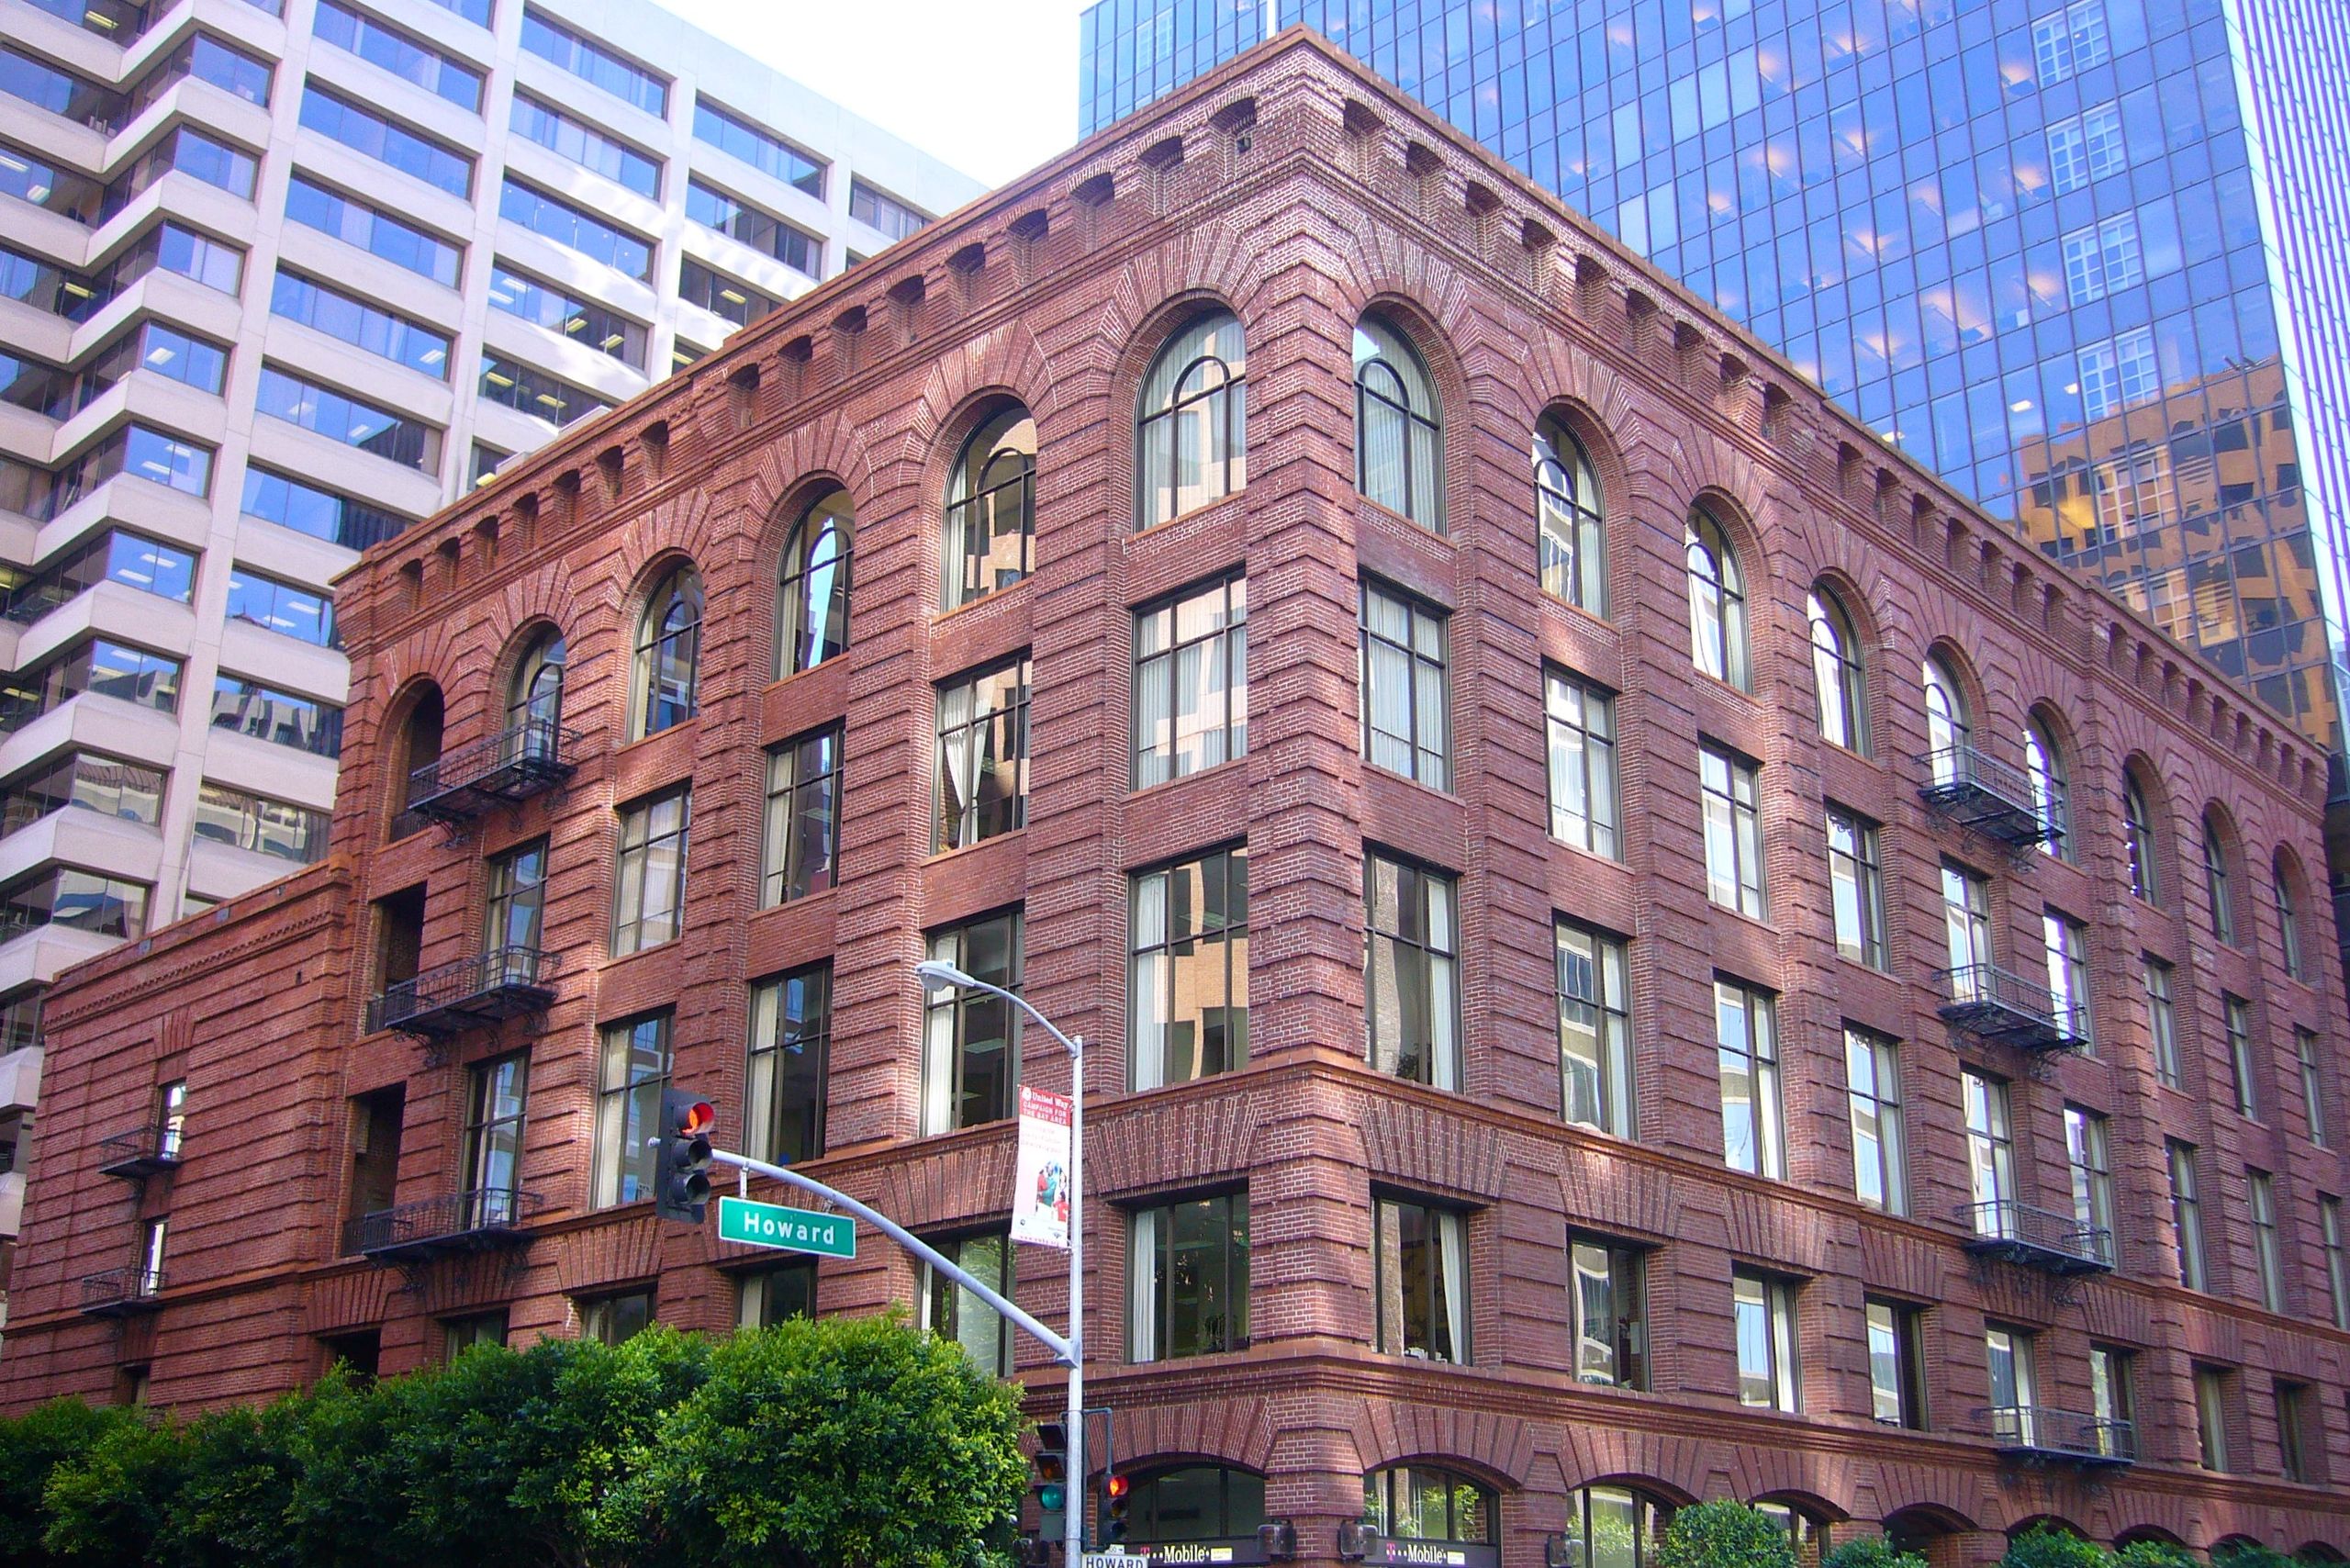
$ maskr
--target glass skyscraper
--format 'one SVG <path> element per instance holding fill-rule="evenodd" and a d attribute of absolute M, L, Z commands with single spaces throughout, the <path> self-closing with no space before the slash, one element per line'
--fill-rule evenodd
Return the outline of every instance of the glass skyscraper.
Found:
<path fill-rule="evenodd" d="M 1082 21 L 1082 100 L 1089 132 L 1261 39 L 1268 21 L 1318 29 L 1751 329 L 1863 420 L 2056 556 L 2084 568 L 2341 753 L 2344 545 L 2350 481 L 2350 9 L 2340 0 L 1100 0 Z"/>

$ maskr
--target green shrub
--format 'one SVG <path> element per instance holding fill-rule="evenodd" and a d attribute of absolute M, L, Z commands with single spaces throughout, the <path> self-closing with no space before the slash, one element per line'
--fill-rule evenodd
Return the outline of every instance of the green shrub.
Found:
<path fill-rule="evenodd" d="M 1747 1504 L 1720 1499 L 1679 1509 L 1674 1515 L 1655 1554 L 1656 1568 L 1797 1568 L 1791 1540 L 1785 1525 Z"/>
<path fill-rule="evenodd" d="M 1846 1540 L 1831 1548 L 1822 1561 L 1821 1568 L 1928 1568 L 1927 1561 L 1921 1554 L 1897 1551 L 1889 1539 L 1881 1535 Z"/>
<path fill-rule="evenodd" d="M 94 1407 L 75 1398 L 47 1402 L 13 1419 L 0 1419 L 0 1568 L 39 1568 L 50 1561 L 40 1540 L 50 1520 L 43 1495 L 52 1472 L 62 1462 L 88 1452 L 109 1432 L 135 1419 L 132 1411 L 113 1407 Z"/>
<path fill-rule="evenodd" d="M 2176 1543 L 2154 1540 L 2139 1540 L 2119 1548 L 2115 1555 L 2119 1568 L 2200 1568 L 2199 1561 L 2191 1551 Z"/>
<path fill-rule="evenodd" d="M 2063 1529 L 2042 1522 L 2011 1539 L 1999 1568 L 2113 1568 L 2113 1554 L 2106 1548 Z"/>

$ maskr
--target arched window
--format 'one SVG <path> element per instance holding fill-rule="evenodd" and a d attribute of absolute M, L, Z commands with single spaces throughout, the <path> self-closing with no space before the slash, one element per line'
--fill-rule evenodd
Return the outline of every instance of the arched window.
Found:
<path fill-rule="evenodd" d="M 2150 903 L 2159 903 L 2158 859 L 2152 815 L 2143 791 L 2137 779 L 2125 772 L 2122 794 L 2127 869 L 2132 894 Z"/>
<path fill-rule="evenodd" d="M 1721 526 L 1710 511 L 1701 506 L 1692 510 L 1684 528 L 1692 634 L 1693 659 L 1698 670 L 1744 690 L 1750 689 L 1745 592 L 1741 570 Z"/>
<path fill-rule="evenodd" d="M 1818 1564 L 1830 1545 L 1830 1527 L 1828 1522 L 1805 1506 L 1794 1503 L 1772 1500 L 1758 1500 L 1751 1505 L 1756 1511 L 1785 1529 L 1798 1562 L 1802 1564 Z"/>
<path fill-rule="evenodd" d="M 1245 336 L 1238 319 L 1219 309 L 1195 319 L 1168 341 L 1144 377 L 1137 400 L 1136 528 L 1148 528 L 1242 489 L 1246 481 Z"/>
<path fill-rule="evenodd" d="M 1832 591 L 1820 586 L 1808 596 L 1807 606 L 1818 714 L 1821 736 L 1830 743 L 1863 755 L 1868 751 L 1867 704 L 1863 668 L 1851 621 Z"/>
<path fill-rule="evenodd" d="M 1579 1488 L 1569 1496 L 1564 1560 L 1570 1568 L 1645 1568 L 1672 1513 L 1671 1507 L 1640 1490 L 1622 1485 L 1594 1485 Z"/>
<path fill-rule="evenodd" d="M 394 777 L 393 792 L 397 808 L 391 823 L 390 837 L 397 839 L 423 829 L 428 819 L 408 808 L 409 803 L 439 793 L 438 765 L 442 755 L 444 722 L 444 700 L 438 686 L 427 681 L 412 693 L 397 732 L 397 770 Z"/>
<path fill-rule="evenodd" d="M 696 714 L 699 635 L 704 597 L 698 573 L 691 566 L 680 566 L 665 577 L 648 597 L 635 639 L 633 678 L 637 698 L 632 715 L 632 738 L 641 738 L 680 723 Z"/>
<path fill-rule="evenodd" d="M 1602 616 L 1606 615 L 1606 548 L 1603 495 L 1584 448 L 1558 419 L 1547 415 L 1537 424 L 1532 445 L 1533 477 L 1539 528 L 1539 573 L 1543 590 L 1557 599 Z"/>
<path fill-rule="evenodd" d="M 2202 852 L 2213 933 L 2224 945 L 2234 946 L 2238 940 L 2231 871 L 2222 827 L 2215 811 L 2207 811 L 2202 824 Z"/>
<path fill-rule="evenodd" d="M 2039 845 L 2042 852 L 2063 858 L 2070 858 L 2069 781 L 2061 751 L 2049 726 L 2036 716 L 2024 726 L 2023 742 L 2027 773 L 2034 810 L 2044 835 Z"/>
<path fill-rule="evenodd" d="M 1930 769 L 1936 785 L 1951 784 L 1971 776 L 1971 722 L 1963 689 L 1955 674 L 1940 655 L 1928 655 L 1922 667 Z"/>
<path fill-rule="evenodd" d="M 1129 1544 L 1193 1544 L 1238 1540 L 1254 1549 L 1258 1528 L 1265 1522 L 1265 1480 L 1252 1472 L 1216 1464 L 1188 1464 L 1148 1473 L 1136 1479 L 1129 1500 Z"/>
<path fill-rule="evenodd" d="M 854 514 L 848 492 L 836 488 L 817 498 L 805 511 L 787 543 L 779 585 L 777 615 L 778 678 L 812 668 L 845 649 L 849 630 Z"/>
<path fill-rule="evenodd" d="M 509 759 L 554 757 L 559 747 L 565 645 L 562 633 L 549 627 L 535 637 L 517 666 L 508 692 L 504 729 Z"/>
<path fill-rule="evenodd" d="M 2272 865 L 2272 893 L 2279 926 L 2281 954 L 2288 975 L 2297 980 L 2306 980 L 2302 960 L 2301 936 L 2288 868 L 2281 854 Z"/>
<path fill-rule="evenodd" d="M 1037 442 L 1035 421 L 1024 408 L 1014 403 L 992 416 L 972 435 L 957 459 L 948 486 L 943 537 L 942 585 L 944 608 L 952 609 L 1023 580 L 1031 570 L 1034 527 L 1033 479 Z"/>
<path fill-rule="evenodd" d="M 1419 354 L 1401 334 L 1376 316 L 1365 316 L 1352 335 L 1356 388 L 1358 489 L 1367 498 L 1438 533 L 1444 531 L 1443 458 L 1439 407 L 1432 381 Z"/>
<path fill-rule="evenodd" d="M 1364 1521 L 1388 1537 L 1397 1540 L 1498 1545 L 1498 1510 L 1495 1492 L 1464 1473 L 1439 1466 L 1414 1463 L 1394 1465 L 1366 1474 Z"/>

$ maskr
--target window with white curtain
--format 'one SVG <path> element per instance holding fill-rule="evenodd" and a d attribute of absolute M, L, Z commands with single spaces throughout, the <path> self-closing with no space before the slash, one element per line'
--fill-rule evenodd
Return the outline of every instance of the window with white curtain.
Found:
<path fill-rule="evenodd" d="M 1461 1087 L 1458 983 L 1459 935 L 1454 879 L 1373 851 L 1365 856 L 1366 905 L 1365 1009 L 1368 1058 L 1375 1068 L 1408 1080 L 1456 1091 Z"/>
<path fill-rule="evenodd" d="M 1360 589 L 1361 700 L 1364 756 L 1373 764 L 1442 790 L 1451 786 L 1446 613 L 1366 579 Z"/>
<path fill-rule="evenodd" d="M 1546 415 L 1536 426 L 1531 450 L 1539 542 L 1539 573 L 1545 593 L 1602 617 L 1607 613 L 1605 503 L 1592 464 L 1583 445 L 1558 418 Z"/>
<path fill-rule="evenodd" d="M 2028 781 L 2036 817 L 2044 834 L 2038 846 L 2042 853 L 2060 858 L 2072 859 L 2069 788 L 2063 755 L 2049 726 L 2036 716 L 2025 728 L 2022 737 Z"/>
<path fill-rule="evenodd" d="M 995 412 L 967 442 L 950 477 L 943 527 L 942 599 L 945 608 L 951 609 L 1016 584 L 1030 573 L 1034 530 L 1034 476 L 1037 442 L 1035 421 L 1025 408 L 1014 403 Z"/>
<path fill-rule="evenodd" d="M 777 611 L 778 651 L 776 671 L 778 678 L 816 666 L 845 650 L 848 639 L 855 521 L 852 504 L 846 490 L 834 489 L 812 502 L 796 526 L 784 550 Z"/>
<path fill-rule="evenodd" d="M 922 1133 L 931 1135 L 1013 1116 L 1020 1038 L 1018 1010 L 999 997 L 975 990 L 945 985 L 926 991 L 922 1084 Z M 1021 983 L 1021 919 L 1015 910 L 929 934 L 926 958 L 949 964 L 976 979 L 1017 993 Z"/>
<path fill-rule="evenodd" d="M 1939 786 L 1952 785 L 1972 776 L 1971 721 L 1961 680 L 1940 655 L 1931 655 L 1922 663 L 1921 673 L 1927 724 L 1928 760 L 1932 782 Z"/>
<path fill-rule="evenodd" d="M 1438 533 L 1445 532 L 1443 454 L 1439 408 L 1434 384 L 1418 353 L 1400 332 L 1377 316 L 1365 316 L 1352 335 L 1356 388 L 1358 489 L 1364 497 Z"/>
<path fill-rule="evenodd" d="M 1732 1170 L 1780 1180 L 1786 1174 L 1774 999 L 1740 982 L 1718 976 L 1714 984 L 1718 1072 L 1726 1164 Z"/>
<path fill-rule="evenodd" d="M 1637 1137 L 1627 947 L 1621 939 L 1559 919 L 1554 924 L 1562 1092 L 1562 1119 L 1571 1125 L 1594 1127 L 1621 1137 Z"/>
<path fill-rule="evenodd" d="M 1128 1059 L 1131 1086 L 1138 1090 L 1190 1081 L 1235 1068 L 1246 1060 L 1248 1014 L 1248 853 L 1243 845 L 1133 876 L 1130 919 L 1129 1036 Z"/>
<path fill-rule="evenodd" d="M 2167 1137 L 2165 1141 L 2175 1238 L 2181 1284 L 2187 1289 L 2198 1291 L 2208 1289 L 2197 1177 L 2197 1146 Z"/>
<path fill-rule="evenodd" d="M 1024 825 L 1028 755 L 1028 727 L 1031 665 L 1024 654 L 1007 663 L 968 674 L 938 687 L 936 693 L 937 746 L 934 771 L 934 851 L 968 846 Z"/>
<path fill-rule="evenodd" d="M 1466 1218 L 1459 1212 L 1406 1199 L 1382 1197 L 1375 1202 L 1374 1269 L 1378 1288 L 1374 1346 L 1385 1353 L 1464 1365 L 1470 1359 Z"/>
<path fill-rule="evenodd" d="M 1141 789 L 1189 775 L 1246 755 L 1248 745 L 1247 593 L 1245 577 L 1237 573 L 1136 610 L 1135 634 L 1133 786 Z"/>
<path fill-rule="evenodd" d="M 1961 1072 L 1963 1109 L 1965 1122 L 1972 1206 L 1969 1214 L 1977 1235 L 2009 1238 L 2016 1234 L 2015 1203 L 2017 1192 L 2010 1116 L 2009 1086 L 2006 1081 L 1966 1069 Z"/>
<path fill-rule="evenodd" d="M 1575 676 L 1554 666 L 1544 670 L 1550 836 L 1593 853 L 1615 858 L 1618 853 L 1618 799 L 1614 696 Z"/>
<path fill-rule="evenodd" d="M 2113 1260 L 2114 1211 L 2106 1116 L 2080 1106 L 2066 1104 L 2064 1116 L 2073 1208 L 2081 1250 L 2109 1264 Z"/>
<path fill-rule="evenodd" d="M 1136 529 L 1149 528 L 1240 490 L 1246 482 L 1246 343 L 1241 323 L 1229 312 L 1218 310 L 1195 318 L 1169 340 L 1143 379 L 1136 405 Z"/>
<path fill-rule="evenodd" d="M 1746 1406 L 1792 1412 L 1798 1410 L 1800 1380 L 1797 1363 L 1796 1287 L 1791 1281 L 1740 1267 L 1733 1271 L 1734 1323 L 1738 1361 L 1740 1404 Z"/>
<path fill-rule="evenodd" d="M 687 876 L 690 786 L 682 786 L 621 808 L 615 884 L 612 952 L 617 958 L 670 941 L 680 934 Z"/>
<path fill-rule="evenodd" d="M 1248 1207 L 1245 1190 L 1135 1211 L 1130 1219 L 1129 1317 L 1130 1360 L 1143 1362 L 1243 1350 L 1248 1343 Z"/>
<path fill-rule="evenodd" d="M 1849 1105 L 1856 1195 L 1864 1204 L 1896 1215 L 1907 1213 L 1906 1149 L 1897 1046 L 1893 1040 L 1848 1023 L 1844 1030 Z"/>
<path fill-rule="evenodd" d="M 2156 1081 L 2162 1086 L 2175 1091 L 2183 1089 L 2183 1069 L 2179 1052 L 2173 992 L 2173 966 L 2149 955 L 2142 955 L 2144 986 L 2149 1012 L 2150 1035 Z"/>
<path fill-rule="evenodd" d="M 1759 766 L 1711 744 L 1701 745 L 1700 763 L 1701 801 L 1709 890 L 1712 902 L 1759 920 L 1766 916 L 1763 860 L 1759 812 Z"/>
<path fill-rule="evenodd" d="M 1811 642 L 1817 717 L 1823 740 L 1864 756 L 1869 750 L 1866 690 L 1858 642 L 1848 614 L 1833 591 L 1823 584 L 1811 590 L 1807 606 Z"/>
<path fill-rule="evenodd" d="M 1698 671 L 1743 690 L 1751 689 L 1745 593 L 1741 568 L 1718 520 L 1702 506 L 1693 510 L 1685 525 L 1684 545 L 1694 663 Z"/>
<path fill-rule="evenodd" d="M 2053 907 L 2043 911 L 2043 934 L 2046 967 L 2052 1000 L 2052 1013 L 2059 1027 L 2094 1050 L 2087 926 Z"/>
<path fill-rule="evenodd" d="M 640 738 L 677 725 L 694 716 L 698 710 L 698 672 L 704 592 L 698 574 L 691 566 L 682 566 L 669 574 L 649 596 L 636 629 L 632 673 L 635 699 L 631 707 L 630 738 Z"/>

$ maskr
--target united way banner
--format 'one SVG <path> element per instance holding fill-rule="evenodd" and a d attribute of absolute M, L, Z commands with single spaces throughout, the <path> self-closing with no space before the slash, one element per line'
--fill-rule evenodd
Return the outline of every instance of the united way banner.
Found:
<path fill-rule="evenodd" d="M 1065 1096 L 1023 1086 L 1018 1090 L 1018 1135 L 1011 1226 L 1012 1239 L 1068 1250 L 1070 1219 L 1069 1182 L 1071 1102 Z"/>

